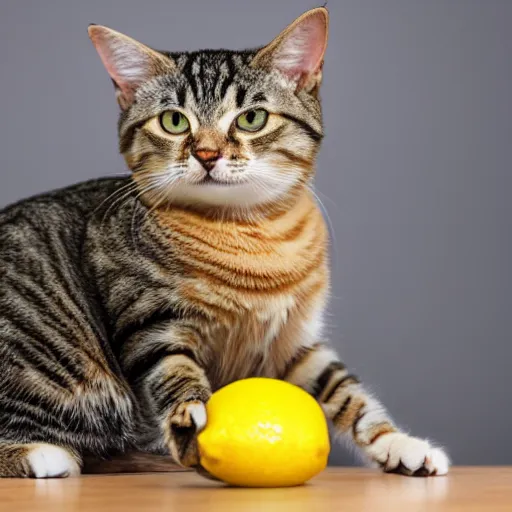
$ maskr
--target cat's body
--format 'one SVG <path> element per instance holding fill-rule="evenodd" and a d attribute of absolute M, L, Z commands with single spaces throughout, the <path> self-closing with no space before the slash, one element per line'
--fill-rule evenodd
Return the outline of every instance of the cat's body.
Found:
<path fill-rule="evenodd" d="M 447 472 L 448 462 L 442 451 L 399 432 L 378 402 L 367 394 L 322 338 L 322 319 L 329 288 L 327 229 L 309 188 L 322 132 L 320 105 L 317 96 L 326 37 L 327 13 L 318 8 L 302 16 L 271 44 L 259 51 L 170 54 L 158 53 L 110 29 L 92 26 L 91 37 L 118 89 L 118 100 L 123 111 L 120 122 L 121 149 L 134 177 L 93 181 L 18 203 L 0 213 L 0 476 L 59 476 L 78 473 L 82 457 L 136 449 L 169 454 L 185 466 L 198 466 L 195 434 L 206 423 L 205 403 L 212 392 L 232 381 L 256 375 L 285 379 L 314 394 L 340 433 L 348 433 L 369 457 L 391 471 L 423 475 Z"/>
<path fill-rule="evenodd" d="M 128 198 L 120 208 L 109 208 L 108 197 L 126 185 L 129 178 L 92 181 L 22 202 L 0 213 L 0 263 L 2 279 L 0 330 L 3 334 L 0 367 L 0 413 L 6 421 L 0 423 L 0 439 L 46 440 L 46 432 L 32 432 L 24 404 L 11 404 L 10 384 L 36 400 L 47 386 L 59 391 L 54 396 L 69 430 L 57 433 L 64 441 L 80 432 L 80 449 L 107 453 L 139 444 L 136 433 L 146 433 L 147 425 L 138 419 L 138 405 L 129 388 L 130 366 L 138 350 L 127 343 L 133 331 L 158 316 L 160 322 L 185 319 L 203 332 L 202 345 L 189 348 L 197 353 L 213 391 L 235 380 L 251 376 L 284 377 L 287 364 L 301 346 L 316 343 L 315 325 L 320 319 L 306 307 L 318 304 L 321 313 L 326 291 L 325 234 L 322 217 L 307 193 L 293 209 L 257 225 L 210 220 L 178 207 L 148 218 L 146 207 L 134 198 Z M 110 413 L 96 415 L 73 404 L 78 388 L 81 400 L 87 401 L 89 390 L 97 404 Z M 41 416 L 51 407 L 30 403 Z M 34 339 L 49 338 L 44 348 L 34 345 Z M 324 271 L 308 272 L 312 268 L 323 267 Z M 44 420 L 50 425 L 54 419 L 50 415 Z M 83 384 L 94 376 L 88 387 Z M 124 363 L 122 372 L 117 361 Z M 37 364 L 42 356 L 45 364 Z M 96 392 L 104 387 L 104 395 Z"/>

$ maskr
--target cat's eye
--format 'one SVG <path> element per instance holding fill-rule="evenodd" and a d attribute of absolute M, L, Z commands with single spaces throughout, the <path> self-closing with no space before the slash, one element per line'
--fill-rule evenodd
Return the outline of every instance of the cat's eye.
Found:
<path fill-rule="evenodd" d="M 257 109 L 253 110 L 250 110 L 244 113 L 239 116 L 236 121 L 237 126 L 242 130 L 251 132 L 255 132 L 261 130 L 266 125 L 268 118 L 268 112 L 263 109 Z"/>
<path fill-rule="evenodd" d="M 189 130 L 190 126 L 188 119 L 185 115 L 178 111 L 174 111 L 170 110 L 162 113 L 160 117 L 160 123 L 163 129 L 167 132 L 171 134 L 176 135 L 184 133 Z"/>

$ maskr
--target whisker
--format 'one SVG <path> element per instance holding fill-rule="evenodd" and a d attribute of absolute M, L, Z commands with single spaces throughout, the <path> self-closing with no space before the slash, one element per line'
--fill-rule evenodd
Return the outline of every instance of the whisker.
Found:
<path fill-rule="evenodd" d="M 139 207 L 139 200 L 142 196 L 151 192 L 156 189 L 159 189 L 161 185 L 160 183 L 155 183 L 153 179 L 152 182 L 147 185 L 135 196 L 134 201 L 134 205 L 132 214 L 131 225 L 130 232 L 131 230 L 132 241 L 135 247 L 137 247 L 137 243 L 135 239 L 135 232 L 136 234 L 135 225 L 135 221 L 137 210 L 138 205 Z M 144 223 L 148 217 L 145 212 L 143 215 L 142 221 L 139 225 L 139 227 L 144 225 Z"/>
<path fill-rule="evenodd" d="M 101 225 L 105 222 L 110 211 L 115 207 L 120 207 L 125 204 L 125 200 L 132 196 L 132 195 L 137 189 L 137 184 L 133 182 L 133 186 L 128 189 L 128 191 L 125 191 L 121 196 L 117 198 L 109 205 L 107 209 L 102 216 Z"/>
<path fill-rule="evenodd" d="M 312 185 L 307 186 L 309 191 L 313 194 L 321 209 L 322 210 L 327 222 L 328 228 L 331 234 L 334 243 L 330 245 L 334 247 L 333 251 L 334 253 L 335 267 L 337 272 L 339 269 L 338 263 L 339 263 L 338 245 L 333 223 L 327 209 L 315 191 Z"/>
<path fill-rule="evenodd" d="M 147 192 L 156 189 L 160 189 L 160 193 L 156 193 L 156 197 L 152 197 L 152 201 L 156 204 L 145 212 L 142 219 L 141 226 L 145 223 L 155 209 L 161 206 L 163 202 L 167 199 L 167 206 L 170 206 L 172 198 L 172 191 L 177 185 L 177 179 L 185 173 L 181 172 L 176 174 L 172 174 L 168 172 L 166 175 L 166 179 L 157 183 L 152 183 L 150 188 L 146 189 L 145 192 Z M 132 219 L 132 231 L 133 229 L 133 216 Z"/>
<path fill-rule="evenodd" d="M 134 185 L 134 183 L 131 179 L 128 184 L 124 185 L 118 189 L 117 189 L 101 202 L 100 205 L 95 208 L 92 215 L 96 214 L 99 209 L 108 201 L 124 190 Z"/>
<path fill-rule="evenodd" d="M 120 209 L 124 205 L 126 200 L 139 188 L 141 183 L 143 183 L 143 180 L 149 180 L 154 177 L 159 176 L 159 173 L 150 173 L 148 170 L 146 173 L 139 176 L 139 182 L 132 181 L 130 185 L 132 187 L 120 197 L 113 201 L 111 205 L 107 209 L 104 214 L 102 219 L 102 223 L 105 221 L 108 214 L 111 209 L 116 206 Z"/>
<path fill-rule="evenodd" d="M 133 194 L 135 192 L 142 186 L 144 188 L 145 186 L 144 181 L 152 181 L 155 177 L 164 176 L 166 173 L 162 171 L 157 172 L 143 171 L 139 176 L 139 181 L 137 182 L 133 180 L 130 184 L 121 188 L 124 189 L 117 192 L 124 192 L 122 196 L 115 199 L 105 212 L 102 219 L 102 223 L 105 222 L 107 216 L 110 210 L 115 207 L 122 208 Z M 142 194 L 138 194 L 136 197 L 137 200 Z"/>

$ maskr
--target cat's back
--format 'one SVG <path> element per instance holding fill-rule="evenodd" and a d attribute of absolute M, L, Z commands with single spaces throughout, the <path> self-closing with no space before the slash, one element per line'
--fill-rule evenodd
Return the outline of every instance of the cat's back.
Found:
<path fill-rule="evenodd" d="M 116 192 L 126 184 L 129 179 L 112 179 L 107 178 L 89 181 L 26 199 L 8 206 L 0 211 L 0 276 L 2 287 L 0 296 L 9 295 L 8 290 L 17 285 L 26 278 L 30 283 L 39 278 L 42 289 L 47 286 L 44 282 L 55 282 L 57 274 L 69 274 L 64 281 L 83 282 L 83 256 L 82 252 L 88 220 L 103 207 L 108 208 L 109 198 L 118 196 Z"/>
<path fill-rule="evenodd" d="M 109 196 L 115 198 L 116 192 L 126 184 L 129 178 L 104 178 L 85 182 L 28 198 L 12 204 L 0 210 L 0 255 L 4 258 L 26 245 L 30 245 L 32 250 L 37 250 L 38 242 L 50 242 L 52 237 L 65 238 L 70 248 L 82 240 L 87 222 L 95 212 L 101 209 L 105 204 L 108 208 Z"/>
<path fill-rule="evenodd" d="M 103 178 L 91 180 L 30 197 L 8 205 L 0 210 L 0 229 L 7 223 L 13 223 L 26 216 L 32 215 L 41 216 L 34 219 L 43 222 L 45 214 L 51 215 L 60 211 L 66 211 L 70 215 L 74 214 L 85 220 L 107 200 L 109 196 L 128 182 L 129 178 Z"/>

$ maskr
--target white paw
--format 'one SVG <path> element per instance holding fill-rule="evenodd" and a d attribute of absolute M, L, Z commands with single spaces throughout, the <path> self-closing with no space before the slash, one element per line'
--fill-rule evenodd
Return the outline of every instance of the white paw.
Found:
<path fill-rule="evenodd" d="M 412 437 L 402 433 L 391 433 L 380 436 L 369 448 L 368 451 L 371 457 L 381 465 L 386 472 L 395 472 L 410 475 L 418 476 L 443 475 L 447 474 L 449 467 L 449 459 L 442 449 L 433 447 L 428 441 Z"/>
<path fill-rule="evenodd" d="M 207 420 L 207 417 L 205 405 L 202 403 L 194 403 L 187 405 L 187 410 L 191 417 L 196 427 L 196 431 L 199 432 L 205 428 Z"/>
<path fill-rule="evenodd" d="M 33 447 L 28 454 L 27 459 L 31 469 L 32 475 L 36 478 L 55 478 L 73 476 L 78 476 L 80 473 L 80 466 L 66 449 L 56 446 L 48 444 L 38 444 Z"/>

